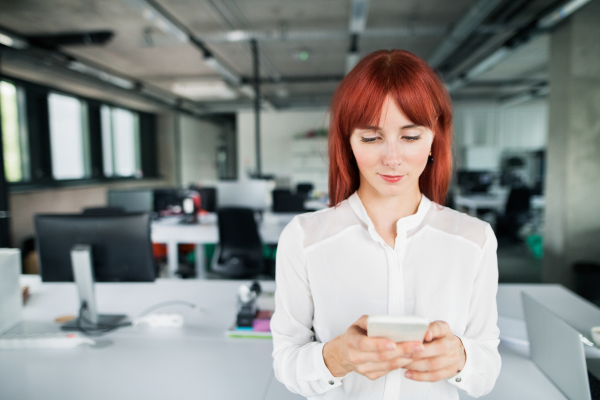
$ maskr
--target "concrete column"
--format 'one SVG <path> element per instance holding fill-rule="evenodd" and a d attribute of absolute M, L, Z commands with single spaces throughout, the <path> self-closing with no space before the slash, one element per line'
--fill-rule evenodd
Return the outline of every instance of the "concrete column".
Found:
<path fill-rule="evenodd" d="M 593 261 L 600 264 L 600 2 L 595 1 L 584 7 L 551 33 L 549 68 L 550 91 L 549 100 L 549 129 L 547 149 L 546 201 L 544 241 L 545 253 L 543 272 L 543 281 L 560 283 L 573 288 L 572 264 L 577 261 Z"/>

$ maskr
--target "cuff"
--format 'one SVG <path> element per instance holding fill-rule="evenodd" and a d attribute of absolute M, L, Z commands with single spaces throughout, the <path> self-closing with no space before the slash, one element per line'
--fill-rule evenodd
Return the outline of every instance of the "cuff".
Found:
<path fill-rule="evenodd" d="M 456 335 L 461 341 L 465 350 L 466 360 L 465 364 L 463 368 L 460 372 L 448 379 L 446 381 L 462 390 L 466 391 L 469 384 L 469 376 L 472 372 L 472 362 L 470 354 L 471 354 L 471 345 L 469 339 Z"/>
<path fill-rule="evenodd" d="M 340 377 L 334 377 L 329 370 L 325 364 L 323 354 L 323 348 L 326 343 L 319 343 L 314 349 L 313 357 L 313 361 L 316 371 L 319 376 L 321 384 L 324 388 L 331 389 L 342 385 L 342 381 L 347 375 Z"/>

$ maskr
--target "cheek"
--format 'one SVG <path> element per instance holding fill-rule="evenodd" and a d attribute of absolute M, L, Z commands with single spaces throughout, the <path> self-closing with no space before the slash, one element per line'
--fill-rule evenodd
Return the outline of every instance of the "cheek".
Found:
<path fill-rule="evenodd" d="M 356 145 L 358 146 L 352 146 L 354 155 L 360 170 L 377 166 L 380 159 L 380 155 L 378 153 L 375 149 L 364 146 Z"/>
<path fill-rule="evenodd" d="M 424 168 L 427 162 L 430 150 L 430 145 L 426 143 L 421 144 L 409 146 L 406 150 L 404 154 L 404 161 L 412 167 Z"/>

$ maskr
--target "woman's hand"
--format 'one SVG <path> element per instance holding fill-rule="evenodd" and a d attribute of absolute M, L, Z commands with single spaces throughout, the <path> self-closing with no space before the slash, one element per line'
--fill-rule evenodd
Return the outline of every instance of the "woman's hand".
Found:
<path fill-rule="evenodd" d="M 435 321 L 430 324 L 425 337 L 424 351 L 413 354 L 413 361 L 405 367 L 407 370 L 405 374 L 406 377 L 417 381 L 437 381 L 450 378 L 455 375 L 463 369 L 466 362 L 466 354 L 461 340 L 451 332 L 449 325 L 443 321 Z"/>
<path fill-rule="evenodd" d="M 364 315 L 347 329 L 345 333 L 326 343 L 323 349 L 324 362 L 334 377 L 341 377 L 353 371 L 363 375 L 372 380 L 377 379 L 393 370 L 404 367 L 413 362 L 412 355 L 418 352 L 424 352 L 423 344 L 415 341 L 411 342 L 395 343 L 389 339 L 368 337 L 366 333 L 368 316 Z"/>

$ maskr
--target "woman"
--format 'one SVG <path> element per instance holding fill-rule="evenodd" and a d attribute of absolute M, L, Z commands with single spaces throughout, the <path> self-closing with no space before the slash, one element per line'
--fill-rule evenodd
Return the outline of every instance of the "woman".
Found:
<path fill-rule="evenodd" d="M 497 278 L 496 240 L 489 224 L 442 206 L 451 176 L 451 108 L 448 94 L 434 73 L 423 60 L 406 51 L 375 51 L 362 60 L 342 81 L 332 103 L 329 136 L 329 191 L 331 208 L 298 216 L 286 227 L 279 241 L 276 271 L 276 308 L 271 322 L 275 376 L 292 391 L 316 399 L 458 399 L 458 388 L 477 398 L 492 389 L 500 369 L 496 304 Z M 366 319 L 368 315 L 419 315 L 431 321 L 424 342 L 394 343 L 387 339 L 366 337 Z"/>

